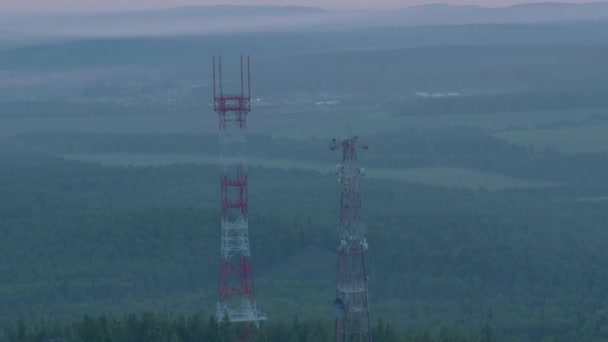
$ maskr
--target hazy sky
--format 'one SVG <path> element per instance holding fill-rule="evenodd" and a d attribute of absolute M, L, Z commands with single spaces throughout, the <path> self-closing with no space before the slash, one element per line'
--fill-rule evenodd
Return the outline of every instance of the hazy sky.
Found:
<path fill-rule="evenodd" d="M 0 0 L 0 12 L 21 11 L 53 11 L 112 10 L 143 9 L 189 5 L 232 4 L 260 4 L 283 5 L 298 5 L 340 9 L 371 8 L 391 8 L 439 2 L 458 5 L 463 4 L 474 4 L 486 6 L 503 6 L 517 3 L 536 2 L 555 2 L 556 0 L 458 0 L 230 0 L 226 1 L 208 0 Z M 562 2 L 582 3 L 591 1 L 585 0 L 562 0 Z"/>

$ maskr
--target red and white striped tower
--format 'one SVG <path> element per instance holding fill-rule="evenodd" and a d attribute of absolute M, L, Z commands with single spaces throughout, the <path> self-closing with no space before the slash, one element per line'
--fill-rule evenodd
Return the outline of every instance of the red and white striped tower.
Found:
<path fill-rule="evenodd" d="M 340 214 L 337 277 L 337 297 L 334 302 L 335 320 L 335 342 L 371 342 L 372 338 L 368 302 L 367 273 L 366 274 L 365 256 L 368 246 L 365 236 L 364 226 L 360 219 L 361 199 L 359 177 L 365 174 L 365 170 L 357 166 L 357 149 L 368 149 L 368 145 L 360 142 L 357 136 L 352 136 L 349 127 L 347 139 L 339 141 L 334 138 L 330 144 L 331 151 L 342 150 L 342 164 L 337 165 L 337 171 L 342 189 L 340 203 L 341 209 Z"/>
<path fill-rule="evenodd" d="M 257 308 L 256 303 L 249 241 L 248 220 L 247 176 L 246 159 L 246 117 L 250 110 L 250 65 L 248 55 L 246 62 L 246 71 L 244 67 L 243 55 L 240 61 L 240 93 L 227 95 L 223 93 L 222 64 L 220 56 L 217 64 L 213 56 L 213 67 L 214 111 L 219 115 L 219 128 L 221 144 L 222 173 L 220 178 L 221 190 L 221 253 L 218 289 L 217 318 L 221 321 L 226 319 L 232 323 L 244 322 L 253 323 L 259 327 L 259 322 L 266 319 Z"/>

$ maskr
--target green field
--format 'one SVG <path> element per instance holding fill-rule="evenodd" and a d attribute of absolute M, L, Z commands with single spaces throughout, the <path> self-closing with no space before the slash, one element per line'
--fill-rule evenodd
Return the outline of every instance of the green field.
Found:
<path fill-rule="evenodd" d="M 296 117 L 292 118 L 299 124 L 278 124 L 271 132 L 273 136 L 304 139 L 314 136 L 326 138 L 335 136 L 346 130 L 346 122 L 350 122 L 353 130 L 362 136 L 388 131 L 395 131 L 403 129 L 420 128 L 471 127 L 477 127 L 484 130 L 493 131 L 526 130 L 545 125 L 550 125 L 562 122 L 568 122 L 577 123 L 595 116 L 607 114 L 607 109 L 554 110 L 509 112 L 455 115 L 451 114 L 439 115 L 418 115 L 414 113 L 404 113 L 404 115 L 397 115 L 381 109 L 377 109 L 367 114 L 357 113 L 350 115 L 332 115 L 330 120 L 327 115 L 322 117 L 317 114 L 310 114 L 318 116 L 317 120 L 301 120 Z"/>
<path fill-rule="evenodd" d="M 557 185 L 553 183 L 518 179 L 496 173 L 484 172 L 471 169 L 448 167 L 427 167 L 423 168 L 397 169 L 367 169 L 366 177 L 377 179 L 387 179 L 453 188 L 500 190 L 512 188 L 524 188 L 550 186 Z M 141 154 L 106 153 L 102 154 L 67 154 L 61 155 L 62 158 L 97 163 L 105 165 L 155 166 L 178 164 L 219 164 L 219 157 L 183 154 Z M 333 166 L 321 163 L 280 159 L 256 158 L 248 158 L 249 165 L 269 168 L 284 169 L 292 168 L 316 171 L 324 173 L 333 171 Z"/>
<path fill-rule="evenodd" d="M 598 124 L 594 125 L 585 125 L 569 127 L 562 127 L 550 129 L 522 130 L 517 130 L 496 134 L 497 137 L 507 139 L 509 142 L 526 146 L 533 146 L 537 148 L 553 148 L 566 153 L 575 153 L 598 152 L 608 150 L 608 124 Z"/>
<path fill-rule="evenodd" d="M 370 177 L 375 178 L 386 178 L 395 180 L 441 186 L 445 187 L 494 190 L 501 190 L 511 188 L 522 188 L 539 187 L 557 185 L 554 183 L 518 179 L 495 173 L 477 171 L 472 169 L 445 167 L 429 167 L 427 168 L 401 169 L 386 169 L 370 170 Z"/>

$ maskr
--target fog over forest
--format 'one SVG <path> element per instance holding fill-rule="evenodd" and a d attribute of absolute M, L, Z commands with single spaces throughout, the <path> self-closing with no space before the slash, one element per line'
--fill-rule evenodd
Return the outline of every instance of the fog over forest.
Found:
<path fill-rule="evenodd" d="M 240 54 L 251 57 L 251 110 L 247 122 L 247 164 L 249 240 L 257 306 L 266 316 L 254 341 L 335 341 L 335 324 L 354 304 L 336 302 L 341 200 L 344 187 L 342 154 L 328 149 L 332 138 L 347 139 L 347 126 L 369 149 L 358 151 L 361 203 L 360 219 L 365 228 L 365 261 L 371 328 L 374 341 L 608 341 L 608 229 L 608 3 L 564 4 L 550 3 L 494 8 L 432 4 L 395 10 L 343 11 L 291 6 L 199 6 L 131 12 L 35 13 L 0 13 L 0 341 L 233 341 L 241 328 L 217 316 L 222 211 L 219 175 L 225 171 L 213 98 L 213 56 L 223 57 L 223 89 L 229 94 L 240 91 Z"/>

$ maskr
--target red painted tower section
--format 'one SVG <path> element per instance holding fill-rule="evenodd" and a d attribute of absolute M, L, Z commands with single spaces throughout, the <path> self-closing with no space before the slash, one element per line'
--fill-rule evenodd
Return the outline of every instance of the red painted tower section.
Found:
<path fill-rule="evenodd" d="M 250 64 L 248 56 L 245 63 L 241 55 L 240 66 L 240 91 L 235 94 L 225 94 L 223 87 L 221 56 L 217 62 L 213 57 L 213 80 L 214 110 L 218 115 L 221 147 L 222 171 L 220 179 L 221 223 L 221 253 L 218 286 L 217 319 L 221 321 L 227 320 L 232 323 L 247 322 L 259 326 L 259 322 L 267 318 L 257 310 L 249 240 L 248 213 L 248 198 L 247 194 L 248 184 L 246 161 L 246 122 L 247 114 L 251 111 L 250 102 Z"/>
<path fill-rule="evenodd" d="M 359 179 L 366 171 L 357 165 L 357 149 L 368 149 L 368 145 L 361 142 L 357 136 L 352 136 L 349 130 L 347 139 L 339 141 L 334 138 L 330 144 L 331 151 L 342 150 L 342 164 L 338 165 L 339 182 L 342 186 L 340 202 L 339 246 L 338 251 L 337 280 L 337 297 L 334 302 L 335 320 L 335 342 L 371 342 L 372 338 L 368 302 L 367 275 L 365 261 L 365 254 L 368 248 L 368 244 L 365 238 L 365 230 L 360 218 L 360 210 L 362 206 Z"/>

